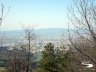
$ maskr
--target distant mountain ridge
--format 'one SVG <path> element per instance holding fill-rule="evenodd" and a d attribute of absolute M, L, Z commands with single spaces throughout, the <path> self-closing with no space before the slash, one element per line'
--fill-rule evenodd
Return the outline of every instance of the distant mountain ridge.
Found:
<path fill-rule="evenodd" d="M 60 37 L 63 32 L 66 34 L 68 31 L 67 29 L 55 28 L 46 28 L 48 29 L 44 28 L 46 29 L 37 29 L 33 31 L 36 33 L 37 37 L 39 37 L 41 39 L 46 40 L 50 40 L 59 39 Z M 1 31 L 0 34 L 1 37 L 4 33 L 6 37 L 9 37 L 7 38 L 13 40 L 11 41 L 16 41 L 20 39 L 24 38 L 24 31 L 22 30 L 17 30 L 13 31 Z"/>

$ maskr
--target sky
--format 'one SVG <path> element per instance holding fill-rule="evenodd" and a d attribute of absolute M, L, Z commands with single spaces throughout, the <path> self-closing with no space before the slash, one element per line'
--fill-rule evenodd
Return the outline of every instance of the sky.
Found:
<path fill-rule="evenodd" d="M 17 30 L 22 29 L 23 26 L 32 25 L 36 25 L 36 28 L 65 28 L 67 27 L 66 23 L 67 25 L 67 11 L 68 3 L 71 1 L 67 0 L 0 0 L 0 4 L 2 4 L 3 2 L 4 8 L 4 15 L 5 15 L 10 5 L 10 9 L 7 15 L 3 20 L 2 24 L 0 28 L 2 30 Z M 0 7 L 1 9 L 1 5 Z M 0 13 L 1 15 L 1 11 Z"/>

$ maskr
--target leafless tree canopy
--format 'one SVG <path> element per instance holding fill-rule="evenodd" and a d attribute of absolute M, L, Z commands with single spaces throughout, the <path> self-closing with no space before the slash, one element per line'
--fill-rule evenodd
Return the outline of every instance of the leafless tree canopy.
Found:
<path fill-rule="evenodd" d="M 69 16 L 68 14 L 70 22 L 69 23 L 73 24 L 75 29 L 74 31 L 75 33 L 73 37 L 72 36 L 69 30 L 69 39 L 72 45 L 81 55 L 81 60 L 80 60 L 81 62 L 85 60 L 85 61 L 89 61 L 93 63 L 95 68 L 96 66 L 96 0 L 73 0 L 73 6 L 69 8 L 71 8 L 69 12 Z M 79 53 L 78 55 L 80 57 Z"/>
<path fill-rule="evenodd" d="M 0 24 L 1 26 L 2 21 L 7 15 L 10 9 L 10 6 L 8 9 L 5 13 L 4 15 L 4 6 L 5 5 L 1 4 L 1 11 L 0 20 Z"/>

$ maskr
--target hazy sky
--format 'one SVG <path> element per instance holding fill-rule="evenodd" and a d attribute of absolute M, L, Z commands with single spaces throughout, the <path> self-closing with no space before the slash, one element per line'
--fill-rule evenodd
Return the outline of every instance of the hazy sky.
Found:
<path fill-rule="evenodd" d="M 8 14 L 4 20 L 3 18 L 3 24 L 2 22 L 1 29 L 4 30 L 16 30 L 21 29 L 23 25 L 29 25 L 27 24 L 34 25 L 34 24 L 37 25 L 37 28 L 66 28 L 67 18 L 66 19 L 67 15 L 67 9 L 69 1 L 70 0 L 0 0 L 1 5 L 3 2 L 4 6 L 4 12 L 6 13 L 7 10 L 10 5 L 11 8 Z"/>

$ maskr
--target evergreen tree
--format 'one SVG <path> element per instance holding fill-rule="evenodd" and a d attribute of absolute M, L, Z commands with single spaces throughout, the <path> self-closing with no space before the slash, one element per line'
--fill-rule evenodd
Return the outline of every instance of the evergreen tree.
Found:
<path fill-rule="evenodd" d="M 40 67 L 39 72 L 56 72 L 55 69 L 55 65 L 56 67 L 55 63 L 54 58 L 55 60 L 54 49 L 54 45 L 51 43 L 48 44 L 44 47 L 44 51 L 42 51 L 42 59 L 40 61 Z"/>
<path fill-rule="evenodd" d="M 69 56 L 68 51 L 67 53 L 64 49 L 64 45 L 62 49 L 60 48 L 61 49 L 57 48 L 56 47 L 55 54 L 55 61 L 57 68 L 57 72 L 69 72 L 69 59 L 70 61 Z"/>
<path fill-rule="evenodd" d="M 44 48 L 44 51 L 42 51 L 42 57 L 39 63 L 39 70 L 37 71 L 42 72 L 68 72 L 68 58 L 67 53 L 64 52 L 66 51 L 61 50 L 58 48 L 54 48 L 54 45 L 51 43 L 47 44 Z"/>

